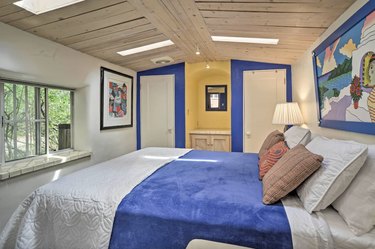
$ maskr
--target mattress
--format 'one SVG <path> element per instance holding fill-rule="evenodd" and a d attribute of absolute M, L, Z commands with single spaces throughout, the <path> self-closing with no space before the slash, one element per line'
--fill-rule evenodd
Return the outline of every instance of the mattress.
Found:
<path fill-rule="evenodd" d="M 116 210 L 122 200 L 137 186 L 164 166 L 191 151 L 184 149 L 158 148 L 147 148 L 120 157 L 79 171 L 41 187 L 34 191 L 29 197 L 24 200 L 15 212 L 0 235 L 0 248 L 26 248 L 30 249 L 45 248 L 108 248 L 110 240 Z M 364 235 L 366 243 L 359 239 L 352 238 L 347 241 L 341 241 L 335 232 L 330 233 L 330 228 L 346 226 L 336 218 L 331 219 L 332 214 L 328 212 L 323 214 L 318 213 L 311 215 L 306 212 L 296 196 L 290 196 L 282 200 L 289 223 L 293 242 L 293 248 L 316 249 L 324 249 L 339 248 L 333 245 L 333 241 L 341 245 L 349 242 L 349 246 L 340 248 L 374 248 L 372 239 L 374 231 L 369 235 Z M 220 246 L 216 248 L 226 248 L 222 243 L 204 241 L 203 246 L 210 242 Z M 349 238 L 345 231 L 339 234 L 345 238 Z M 193 247 L 196 241 L 199 246 L 202 241 L 192 240 Z M 362 247 L 357 247 L 357 243 L 364 243 Z M 235 248 L 235 244 L 227 248 Z"/>
<path fill-rule="evenodd" d="M 318 212 L 316 218 L 319 216 L 324 225 L 315 229 L 325 232 L 326 244 L 329 244 L 328 248 L 343 249 L 366 249 L 375 248 L 375 229 L 361 236 L 357 236 L 352 233 L 347 225 L 338 212 L 331 207 L 329 207 L 321 212 Z M 211 241 L 196 239 L 190 242 L 187 249 L 204 249 L 208 248 L 213 249 L 251 249 L 253 248 L 239 246 Z M 304 234 L 310 237 L 310 239 L 302 240 L 304 239 L 297 240 L 298 243 L 310 243 L 311 241 L 311 235 L 315 233 L 310 227 L 302 226 L 300 225 L 294 231 L 294 236 L 300 236 Z M 304 210 L 299 208 L 301 204 L 297 197 L 289 197 L 287 202 L 292 203 L 298 207 L 297 210 L 303 214 Z M 306 245 L 300 244 L 298 245 L 294 245 L 294 248 L 308 248 Z M 302 221 L 306 218 L 305 216 Z"/>

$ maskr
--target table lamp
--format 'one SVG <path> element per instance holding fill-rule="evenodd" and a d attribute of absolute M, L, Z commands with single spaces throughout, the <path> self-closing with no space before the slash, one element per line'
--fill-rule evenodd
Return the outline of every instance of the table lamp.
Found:
<path fill-rule="evenodd" d="M 292 125 L 303 124 L 303 117 L 300 110 L 299 106 L 297 102 L 290 102 L 286 103 L 283 103 L 277 104 L 275 110 L 273 118 L 272 124 L 278 124 L 285 125 L 284 129 L 284 133 L 287 130 L 289 125 Z"/>

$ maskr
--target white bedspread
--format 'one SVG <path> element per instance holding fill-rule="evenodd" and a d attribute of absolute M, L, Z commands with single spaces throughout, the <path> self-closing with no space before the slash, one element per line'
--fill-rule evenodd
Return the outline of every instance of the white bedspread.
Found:
<path fill-rule="evenodd" d="M 373 229 L 369 232 L 360 236 L 356 236 L 349 228 L 346 224 L 342 217 L 331 207 L 329 207 L 321 212 L 327 223 L 329 225 L 333 241 L 334 241 L 334 248 L 345 249 L 371 249 L 375 248 L 375 229 Z"/>
<path fill-rule="evenodd" d="M 150 148 L 146 148 L 82 170 L 41 187 L 32 193 L 29 197 L 25 199 L 12 216 L 0 236 L 0 248 L 18 248 L 22 249 L 57 248 L 108 248 L 115 212 L 122 199 L 136 186 L 162 166 L 187 153 L 190 149 Z M 290 225 L 293 239 L 293 245 L 295 249 L 329 249 L 334 248 L 329 227 L 321 213 L 309 215 L 297 197 L 286 197 L 283 201 Z"/>
<path fill-rule="evenodd" d="M 335 248 L 332 241 L 330 229 L 324 218 L 320 212 L 309 214 L 304 208 L 301 202 L 297 196 L 288 196 L 282 199 L 282 200 L 288 219 L 291 230 L 293 243 L 293 248 L 298 249 L 331 249 Z"/>
<path fill-rule="evenodd" d="M 185 154 L 191 150 L 185 149 L 153 148 L 146 148 L 74 173 L 37 189 L 29 197 L 25 199 L 12 216 L 0 236 L 0 248 L 40 249 L 65 248 L 69 249 L 80 248 L 108 248 L 116 208 L 123 198 L 137 185 L 163 165 Z"/>

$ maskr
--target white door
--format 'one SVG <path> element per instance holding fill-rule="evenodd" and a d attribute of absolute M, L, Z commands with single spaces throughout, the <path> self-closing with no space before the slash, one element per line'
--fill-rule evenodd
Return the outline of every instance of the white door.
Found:
<path fill-rule="evenodd" d="M 175 80 L 174 75 L 159 75 L 157 76 L 141 76 L 140 81 L 141 127 L 141 148 L 150 147 L 175 147 L 175 111 L 174 90 Z"/>
<path fill-rule="evenodd" d="M 283 126 L 271 124 L 276 104 L 286 102 L 286 70 L 257 70 L 255 71 L 244 71 L 244 85 L 243 83 L 244 90 L 244 135 L 244 152 L 250 152 L 257 153 L 259 150 L 264 140 L 269 133 L 276 129 L 282 131 Z"/>

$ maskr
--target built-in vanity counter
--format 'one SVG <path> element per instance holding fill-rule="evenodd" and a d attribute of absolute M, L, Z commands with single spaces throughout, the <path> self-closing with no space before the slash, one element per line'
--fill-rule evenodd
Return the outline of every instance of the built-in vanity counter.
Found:
<path fill-rule="evenodd" d="M 198 129 L 190 131 L 190 139 L 192 148 L 198 150 L 220 151 L 224 151 L 231 152 L 231 130 L 215 129 Z"/>

